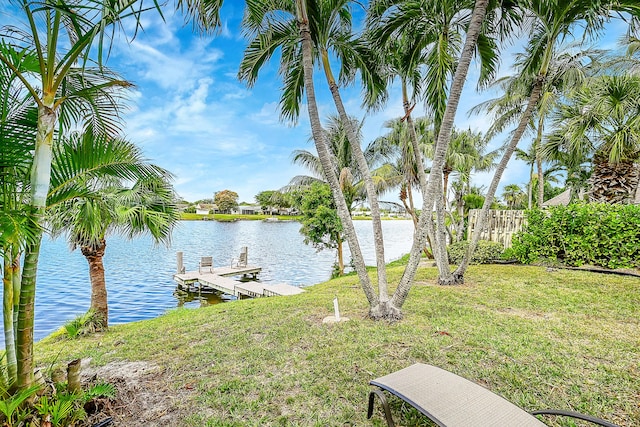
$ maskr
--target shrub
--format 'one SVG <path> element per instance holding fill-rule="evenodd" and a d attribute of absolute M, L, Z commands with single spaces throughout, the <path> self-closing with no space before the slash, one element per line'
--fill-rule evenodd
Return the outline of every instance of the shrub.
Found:
<path fill-rule="evenodd" d="M 500 259 L 501 255 L 504 250 L 504 246 L 498 242 L 493 242 L 484 240 L 480 240 L 476 249 L 472 257 L 471 263 L 476 264 L 488 264 Z M 469 246 L 469 241 L 462 241 L 451 244 L 447 247 L 450 262 L 456 264 L 460 263 Z"/>
<path fill-rule="evenodd" d="M 536 210 L 526 211 L 527 224 L 524 230 L 516 235 L 513 240 L 513 253 L 520 262 L 531 263 L 546 259 L 574 266 L 588 264 L 610 268 L 626 268 L 640 267 L 640 206 L 634 205 L 586 204 L 573 204 L 568 206 L 551 207 L 547 212 Z"/>

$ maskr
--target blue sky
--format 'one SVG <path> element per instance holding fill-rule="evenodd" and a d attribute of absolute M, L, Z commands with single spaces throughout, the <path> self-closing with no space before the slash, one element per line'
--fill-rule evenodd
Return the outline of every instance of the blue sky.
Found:
<path fill-rule="evenodd" d="M 240 201 L 253 202 L 255 194 L 264 190 L 278 189 L 286 185 L 293 176 L 309 172 L 291 163 L 291 153 L 297 149 L 315 150 L 309 140 L 310 130 L 306 108 L 301 109 L 300 119 L 296 127 L 279 121 L 278 104 L 281 82 L 277 73 L 277 59 L 262 71 L 256 84 L 252 89 L 236 79 L 236 75 L 246 42 L 240 30 L 244 1 L 226 0 L 222 9 L 223 29 L 216 37 L 196 35 L 180 14 L 167 9 L 164 23 L 156 12 L 148 12 L 143 18 L 144 31 L 131 40 L 122 35 L 116 36 L 108 63 L 111 68 L 136 85 L 131 97 L 129 110 L 125 114 L 125 136 L 140 145 L 148 159 L 172 172 L 176 176 L 174 185 L 179 195 L 189 201 L 212 197 L 214 192 L 226 189 L 238 192 Z M 364 144 L 385 133 L 384 122 L 403 115 L 398 91 L 392 89 L 388 105 L 380 112 L 367 115 L 360 107 L 360 89 L 356 87 L 344 89 L 343 95 L 348 113 L 365 119 Z M 472 66 L 457 116 L 456 126 L 485 132 L 490 124 L 489 117 L 467 117 L 468 110 L 491 95 L 475 93 L 477 69 Z M 513 159 L 502 179 L 502 184 L 527 182 L 528 167 Z M 324 81 L 317 78 L 317 89 L 321 116 L 325 118 L 335 111 Z M 624 32 L 624 26 L 615 24 L 606 38 L 610 46 Z M 508 74 L 512 52 L 518 48 L 512 48 L 503 54 L 501 74 Z M 489 185 L 490 174 L 478 174 L 473 177 L 475 185 Z M 504 143 L 504 138 L 495 138 L 490 147 L 495 148 Z M 6 10 L 0 9 L 0 22 L 7 22 Z M 383 196 L 385 200 L 398 201 L 394 193 Z M 422 115 L 423 111 L 419 105 L 414 111 L 414 116 Z M 133 21 L 129 21 L 126 33 L 132 34 Z M 529 141 L 523 140 L 520 147 L 526 147 Z"/>

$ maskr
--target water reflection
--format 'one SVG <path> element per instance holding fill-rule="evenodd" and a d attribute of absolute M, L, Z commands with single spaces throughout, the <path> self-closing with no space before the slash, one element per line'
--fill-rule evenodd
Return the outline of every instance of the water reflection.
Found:
<path fill-rule="evenodd" d="M 238 255 L 242 246 L 249 247 L 249 263 L 261 266 L 260 281 L 268 283 L 285 283 L 296 286 L 310 285 L 329 279 L 336 256 L 335 251 L 326 250 L 318 252 L 313 248 L 304 244 L 297 222 L 283 222 L 241 221 L 230 223 L 211 221 L 183 221 L 174 230 L 171 248 L 154 246 L 150 238 L 145 237 L 130 241 L 116 236 L 108 237 L 104 260 L 105 273 L 109 295 L 110 323 L 115 324 L 156 317 L 172 307 L 185 306 L 198 306 L 203 299 L 186 300 L 174 297 L 175 283 L 172 278 L 176 268 L 176 251 L 184 252 L 184 263 L 187 270 L 195 270 L 201 256 L 213 256 L 215 266 L 227 265 Z M 39 340 L 67 321 L 86 311 L 90 304 L 90 288 L 87 262 L 78 250 L 71 253 L 64 239 L 45 239 L 42 244 L 38 275 L 34 337 Z M 398 258 L 410 250 L 413 229 L 411 221 L 383 221 L 387 262 Z M 361 242 L 362 251 L 368 265 L 375 265 L 375 255 L 370 221 L 356 221 L 355 226 Z M 212 296 L 206 296 L 207 303 L 220 303 Z"/>

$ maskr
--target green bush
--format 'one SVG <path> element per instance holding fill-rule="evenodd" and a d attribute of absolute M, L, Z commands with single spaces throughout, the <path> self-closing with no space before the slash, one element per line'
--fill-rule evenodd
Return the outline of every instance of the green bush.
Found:
<path fill-rule="evenodd" d="M 488 264 L 500 259 L 501 255 L 504 250 L 504 246 L 500 242 L 495 242 L 480 240 L 472 258 L 471 263 L 476 264 Z M 469 245 L 469 241 L 461 241 L 449 245 L 447 249 L 450 262 L 456 264 L 460 263 Z"/>
<path fill-rule="evenodd" d="M 529 263 L 547 259 L 568 265 L 577 266 L 587 264 L 611 268 L 627 268 L 640 267 L 640 206 L 632 205 L 585 204 L 574 204 L 567 206 L 552 207 L 548 211 L 532 210 L 526 212 L 527 224 L 524 230 L 516 235 L 513 240 L 513 253 L 520 262 Z"/>

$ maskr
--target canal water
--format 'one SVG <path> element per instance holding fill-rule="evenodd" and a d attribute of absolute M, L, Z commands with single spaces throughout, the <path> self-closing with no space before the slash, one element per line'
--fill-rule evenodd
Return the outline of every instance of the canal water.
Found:
<path fill-rule="evenodd" d="M 174 296 L 175 284 L 172 278 L 176 268 L 176 252 L 183 251 L 186 270 L 196 270 L 200 256 L 214 256 L 214 266 L 228 265 L 239 254 L 241 246 L 248 246 L 249 264 L 263 267 L 258 280 L 267 283 L 285 283 L 297 286 L 307 286 L 329 279 L 336 256 L 335 250 L 316 251 L 313 247 L 304 244 L 299 222 L 283 222 L 244 221 L 230 222 L 204 221 L 181 221 L 174 230 L 170 247 L 155 246 L 147 236 L 130 241 L 117 236 L 108 237 L 104 261 L 110 309 L 110 325 L 156 317 L 169 309 L 179 306 L 200 306 L 200 301 L 187 301 Z M 79 250 L 71 252 L 66 241 L 61 238 L 54 240 L 44 238 L 38 270 L 34 337 L 37 341 L 55 330 L 67 321 L 86 311 L 90 304 L 90 288 L 87 262 Z M 392 261 L 409 252 L 412 241 L 413 226 L 411 221 L 383 221 L 386 262 Z M 376 265 L 370 221 L 354 221 L 367 265 Z M 350 259 L 347 248 L 346 263 Z"/>

